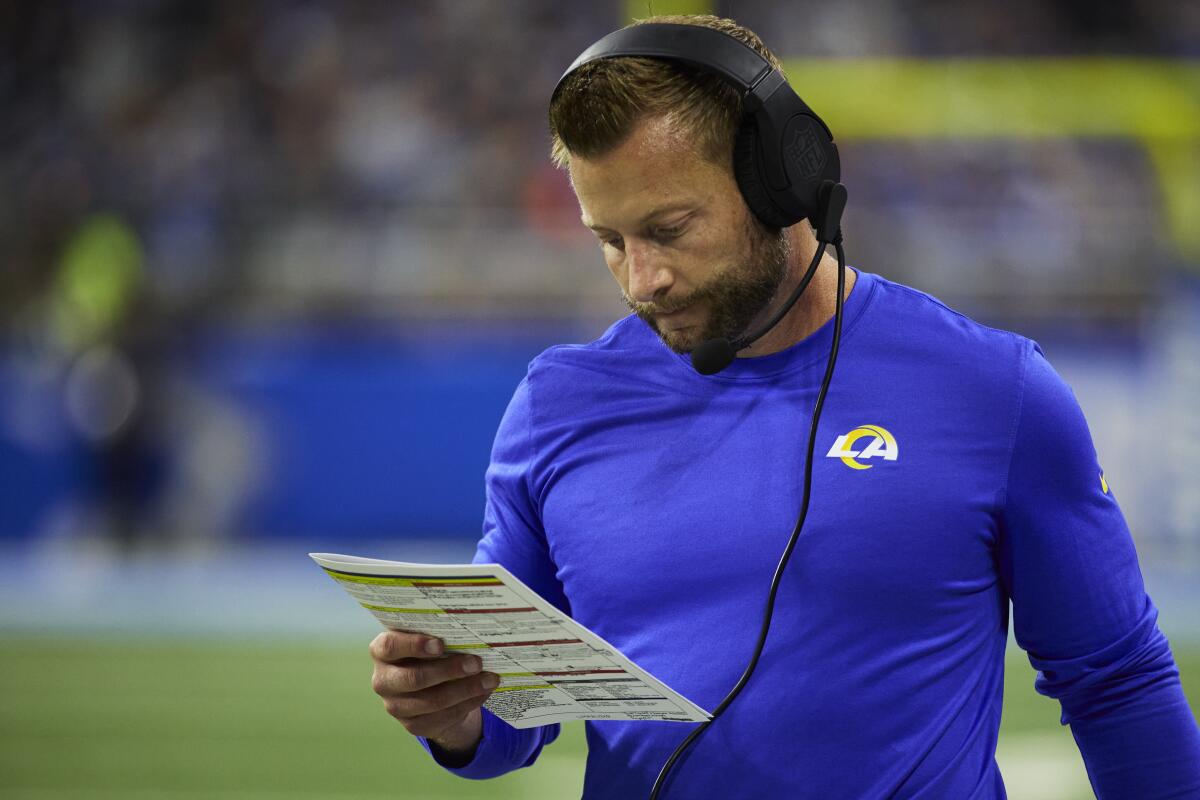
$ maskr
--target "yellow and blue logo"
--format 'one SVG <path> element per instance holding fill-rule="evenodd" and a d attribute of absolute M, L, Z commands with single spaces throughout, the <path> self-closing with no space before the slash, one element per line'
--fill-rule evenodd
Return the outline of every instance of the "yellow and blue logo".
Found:
<path fill-rule="evenodd" d="M 887 430 L 877 425 L 860 425 L 848 433 L 838 437 L 826 455 L 831 458 L 839 458 L 848 466 L 857 470 L 868 470 L 874 465 L 860 463 L 859 459 L 866 460 L 873 458 L 881 458 L 887 461 L 897 461 L 899 453 L 898 445 L 894 436 Z M 860 449 L 855 449 L 857 442 L 871 436 L 871 441 Z"/>

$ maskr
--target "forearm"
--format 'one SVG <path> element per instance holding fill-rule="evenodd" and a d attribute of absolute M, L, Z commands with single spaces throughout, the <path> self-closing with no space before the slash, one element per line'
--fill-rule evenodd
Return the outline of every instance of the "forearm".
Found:
<path fill-rule="evenodd" d="M 1158 800 L 1200 796 L 1200 732 L 1177 679 L 1171 679 L 1149 690 L 1144 689 L 1137 695 L 1106 713 L 1077 718 L 1071 722 L 1072 731 L 1080 750 L 1096 795 L 1103 800 L 1110 798 L 1138 798 L 1142 800 Z"/>
<path fill-rule="evenodd" d="M 1153 622 L 1107 650 L 1067 662 L 1031 659 L 1040 671 L 1037 690 L 1062 701 L 1063 723 L 1069 723 L 1098 798 L 1134 798 L 1149 800 L 1200 796 L 1200 731 L 1185 698 L 1169 646 Z"/>

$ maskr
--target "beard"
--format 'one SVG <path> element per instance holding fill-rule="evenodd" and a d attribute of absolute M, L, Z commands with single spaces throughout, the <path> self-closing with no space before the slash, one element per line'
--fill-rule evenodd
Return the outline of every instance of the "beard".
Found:
<path fill-rule="evenodd" d="M 679 354 L 689 353 L 702 342 L 718 338 L 733 339 L 744 332 L 775 296 L 786 274 L 790 253 L 789 242 L 784 229 L 769 229 L 758 220 L 748 215 L 744 249 L 747 255 L 744 261 L 720 272 L 697 289 L 682 297 L 659 303 L 642 303 L 624 295 L 625 304 L 657 334 L 667 347 Z M 691 307 L 699 303 L 707 303 L 709 314 L 700 326 L 681 330 L 667 330 L 660 327 L 655 314 L 669 313 Z"/>

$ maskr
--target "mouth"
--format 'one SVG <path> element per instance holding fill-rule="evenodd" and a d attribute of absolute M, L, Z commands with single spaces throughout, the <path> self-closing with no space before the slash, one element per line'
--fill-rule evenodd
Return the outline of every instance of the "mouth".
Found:
<path fill-rule="evenodd" d="M 693 309 L 689 306 L 684 308 L 669 312 L 659 312 L 654 315 L 655 320 L 660 326 L 674 330 L 691 327 L 694 323 L 687 320 L 688 313 Z"/>

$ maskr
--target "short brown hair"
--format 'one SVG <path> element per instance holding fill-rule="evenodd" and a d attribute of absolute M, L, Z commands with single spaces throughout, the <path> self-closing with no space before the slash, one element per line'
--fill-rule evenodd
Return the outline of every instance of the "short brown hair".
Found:
<path fill-rule="evenodd" d="M 618 57 L 594 61 L 579 68 L 564 81 L 549 107 L 549 126 L 552 140 L 551 159 L 559 168 L 567 168 L 570 155 L 587 158 L 603 155 L 620 145 L 642 119 L 659 116 L 673 116 L 690 134 L 700 155 L 715 163 L 731 163 L 733 144 L 742 112 L 739 92 L 711 73 L 676 62 L 644 57 Z M 749 46 L 780 70 L 780 61 L 752 31 L 730 20 L 710 15 L 661 15 L 632 23 L 666 23 L 696 25 L 722 31 Z"/>

